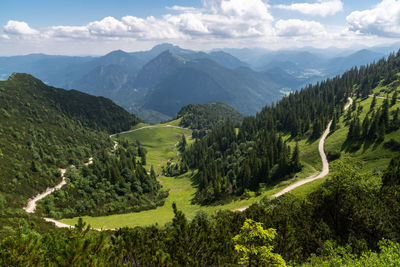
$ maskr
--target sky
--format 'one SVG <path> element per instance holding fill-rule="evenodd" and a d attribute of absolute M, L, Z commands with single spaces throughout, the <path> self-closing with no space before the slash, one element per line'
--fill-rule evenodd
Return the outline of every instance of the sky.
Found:
<path fill-rule="evenodd" d="M 259 47 L 274 50 L 308 47 L 325 48 L 334 47 L 341 48 L 389 45 L 400 41 L 400 0 L 384 0 L 380 1 L 366 0 L 361 1 L 321 0 L 295 0 L 291 1 L 271 0 L 123 0 L 0 0 L 0 56 L 6 56 L 36 53 L 67 55 L 101 55 L 116 49 L 121 49 L 129 52 L 149 49 L 157 44 L 168 42 L 188 49 L 201 50 L 209 50 L 217 48 L 245 48 Z"/>

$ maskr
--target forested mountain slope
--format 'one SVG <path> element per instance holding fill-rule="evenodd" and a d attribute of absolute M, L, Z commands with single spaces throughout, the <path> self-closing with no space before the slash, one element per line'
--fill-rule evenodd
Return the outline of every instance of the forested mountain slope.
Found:
<path fill-rule="evenodd" d="M 15 208 L 20 208 L 26 204 L 27 199 L 62 180 L 58 168 L 85 162 L 97 151 L 112 147 L 112 142 L 108 139 L 109 134 L 129 129 L 140 121 L 136 116 L 132 115 L 109 100 L 101 97 L 95 97 L 76 91 L 68 91 L 47 86 L 39 80 L 27 74 L 14 74 L 6 81 L 0 81 L 0 199 L 4 200 L 4 210 L 13 213 Z"/>
<path fill-rule="evenodd" d="M 320 137 L 328 122 L 332 119 L 333 129 L 337 124 L 337 118 L 341 115 L 346 98 L 353 95 L 367 97 L 377 85 L 397 84 L 395 80 L 400 69 L 400 53 L 367 66 L 353 69 L 340 76 L 325 81 L 309 87 L 285 97 L 274 106 L 267 106 L 254 117 L 246 117 L 239 128 L 239 133 L 236 135 L 232 124 L 227 123 L 213 130 L 184 153 L 182 164 L 200 170 L 195 180 L 198 184 L 198 190 L 194 201 L 205 204 L 243 194 L 246 189 L 256 190 L 261 183 L 270 184 L 301 169 L 298 159 L 299 152 L 297 146 L 291 147 L 283 140 L 282 135 L 289 132 L 292 138 L 304 138 L 315 139 Z M 372 134 L 373 138 L 379 138 L 379 131 L 388 131 L 388 111 L 384 109 L 371 115 L 373 120 L 372 127 L 376 133 Z M 354 140 L 358 140 L 361 135 L 355 135 Z"/>
<path fill-rule="evenodd" d="M 241 114 L 233 108 L 223 102 L 217 101 L 204 104 L 191 104 L 183 107 L 178 113 L 176 117 L 177 119 L 181 118 L 179 125 L 183 127 L 188 128 L 195 130 L 193 137 L 199 136 L 199 135 L 203 136 L 206 131 L 210 130 L 220 123 L 224 121 L 230 121 L 235 124 L 239 125 L 243 118 Z"/>

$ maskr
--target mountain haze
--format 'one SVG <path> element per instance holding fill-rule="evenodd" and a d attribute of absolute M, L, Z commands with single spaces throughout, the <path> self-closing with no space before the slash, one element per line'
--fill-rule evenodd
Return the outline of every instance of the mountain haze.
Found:
<path fill-rule="evenodd" d="M 337 74 L 354 66 L 370 63 L 383 55 L 384 48 L 357 51 L 353 53 L 345 53 L 338 50 L 331 53 L 327 52 L 332 50 L 303 49 L 272 52 L 261 49 L 229 49 L 206 52 L 189 50 L 170 44 L 160 44 L 147 51 L 134 52 L 128 53 L 118 49 L 100 57 L 81 57 L 51 56 L 39 54 L 11 57 L 0 57 L 0 76 L 4 77 L 12 72 L 18 71 L 31 73 L 49 84 L 60 87 L 78 90 L 95 95 L 110 98 L 130 112 L 141 115 L 145 121 L 154 123 L 166 120 L 176 115 L 180 108 L 188 104 L 196 103 L 201 104 L 212 101 L 224 101 L 245 115 L 255 114 L 266 104 L 275 102 L 288 92 L 299 89 L 303 86 Z"/>

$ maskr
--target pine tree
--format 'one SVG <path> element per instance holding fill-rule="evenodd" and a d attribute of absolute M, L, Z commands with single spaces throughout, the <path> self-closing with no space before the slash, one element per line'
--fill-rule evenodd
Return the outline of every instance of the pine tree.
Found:
<path fill-rule="evenodd" d="M 353 130 L 352 136 L 353 140 L 359 140 L 361 135 L 361 131 L 360 120 L 357 118 L 355 118 L 355 120 Z"/>
<path fill-rule="evenodd" d="M 367 138 L 368 136 L 368 135 L 370 124 L 369 116 L 367 114 L 363 121 L 362 126 L 362 138 Z"/>
<path fill-rule="evenodd" d="M 383 175 L 382 180 L 384 186 L 391 186 L 400 185 L 400 163 L 399 159 L 392 159 L 389 165 L 385 171 Z"/>
<path fill-rule="evenodd" d="M 397 101 L 398 92 L 396 91 L 395 91 L 392 96 L 391 102 L 391 106 L 395 105 Z"/>
<path fill-rule="evenodd" d="M 376 104 L 376 97 L 374 94 L 373 99 L 370 106 L 370 111 L 373 111 Z"/>
<path fill-rule="evenodd" d="M 143 166 L 147 164 L 146 157 L 146 153 L 143 153 L 141 157 L 141 163 Z"/>
<path fill-rule="evenodd" d="M 384 103 L 382 107 L 382 111 L 380 119 L 382 120 L 382 123 L 384 127 L 384 131 L 389 128 L 389 102 L 388 98 L 385 98 Z"/>
<path fill-rule="evenodd" d="M 333 112 L 333 116 L 331 125 L 330 130 L 332 132 L 334 132 L 336 130 L 337 124 L 337 119 L 336 112 Z"/>
<path fill-rule="evenodd" d="M 299 153 L 298 143 L 296 141 L 296 145 L 293 152 L 291 160 L 291 165 L 293 170 L 292 171 L 296 172 L 300 170 L 301 168 Z"/>

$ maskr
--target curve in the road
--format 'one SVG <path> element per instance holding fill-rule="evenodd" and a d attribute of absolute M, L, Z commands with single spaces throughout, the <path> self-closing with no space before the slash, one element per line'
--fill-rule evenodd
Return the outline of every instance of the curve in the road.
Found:
<path fill-rule="evenodd" d="M 326 157 L 324 150 L 324 143 L 330 131 L 330 128 L 332 121 L 330 121 L 325 131 L 320 140 L 318 149 L 323 165 L 322 170 L 320 174 L 316 176 L 314 175 L 302 180 L 295 183 L 285 188 L 272 196 L 272 198 L 276 198 L 300 186 L 318 179 L 325 177 L 329 172 L 329 163 Z M 33 213 L 36 207 L 36 202 L 42 199 L 56 190 L 61 188 L 66 182 L 65 177 L 66 169 L 60 169 L 62 177 L 62 180 L 59 184 L 52 188 L 48 188 L 45 192 L 36 196 L 28 201 L 28 205 L 23 209 L 29 213 Z M 158 128 L 169 127 L 188 130 L 190 129 L 177 126 L 169 125 L 163 126 L 145 126 L 137 129 L 126 131 L 119 133 L 110 135 L 110 137 L 116 136 L 118 134 L 124 134 L 144 129 L 153 128 Z M 49 218 L 44 218 L 44 220 L 54 223 L 57 227 L 66 228 L 73 228 L 73 226 L 65 224 Z M 353 98 L 348 97 L 349 102 L 344 108 L 344 110 L 348 109 L 353 103 Z M 248 206 L 233 210 L 234 211 L 242 211 L 247 210 Z M 114 143 L 113 151 L 117 150 L 118 144 L 115 140 Z M 88 165 L 93 162 L 93 158 L 90 158 L 88 162 L 84 165 Z M 92 229 L 100 231 L 103 230 L 115 230 L 113 229 Z"/>
<path fill-rule="evenodd" d="M 324 177 L 329 174 L 329 163 L 326 157 L 326 155 L 324 151 L 324 146 L 325 140 L 329 134 L 332 121 L 330 121 L 326 129 L 319 142 L 319 146 L 318 147 L 319 152 L 322 162 L 323 165 L 321 173 L 318 175 L 313 175 L 307 178 L 290 185 L 272 196 L 271 198 L 276 198 L 296 188 L 305 184 Z M 353 99 L 349 97 L 348 98 L 349 103 L 344 107 L 344 110 L 347 110 L 353 103 Z M 240 212 L 245 210 L 250 206 L 248 206 L 233 210 L 234 211 L 240 211 Z"/>
<path fill-rule="evenodd" d="M 59 189 L 67 183 L 65 179 L 65 174 L 67 170 L 68 169 L 60 169 L 62 180 L 60 183 L 55 186 L 51 188 L 47 188 L 46 191 L 40 194 L 39 194 L 32 198 L 28 200 L 28 203 L 26 207 L 23 207 L 24 210 L 29 213 L 33 213 L 35 210 L 37 201 L 38 201 L 44 198 L 48 195 L 55 191 L 55 190 Z"/>
<path fill-rule="evenodd" d="M 23 207 L 24 210 L 29 213 L 33 213 L 36 208 L 36 203 L 50 194 L 64 186 L 67 182 L 65 178 L 65 174 L 67 171 L 67 169 L 60 169 L 62 180 L 60 183 L 53 187 L 45 189 L 46 191 L 28 200 L 28 203 L 26 207 Z M 144 129 L 153 128 L 159 128 L 170 127 L 174 128 L 190 130 L 190 129 L 177 126 L 169 125 L 162 126 L 146 126 L 136 129 L 118 133 L 110 135 L 110 138 L 119 134 L 123 134 L 133 132 Z M 74 226 L 62 223 L 53 219 L 49 218 L 43 218 L 45 221 L 54 223 L 56 227 L 63 228 L 73 228 Z M 118 142 L 114 141 L 114 145 L 112 151 L 113 152 L 117 151 L 118 146 Z M 93 157 L 90 157 L 85 165 L 87 166 L 93 163 Z M 101 229 L 91 228 L 98 231 L 107 230 L 116 230 L 114 229 Z M 72 168 L 75 166 L 71 166 Z"/>

